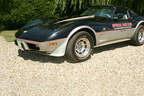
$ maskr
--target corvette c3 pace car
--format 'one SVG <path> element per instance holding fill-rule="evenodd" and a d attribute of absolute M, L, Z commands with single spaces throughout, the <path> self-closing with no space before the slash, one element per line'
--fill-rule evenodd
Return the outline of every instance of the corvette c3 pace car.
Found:
<path fill-rule="evenodd" d="M 65 19 L 48 18 L 47 21 L 41 20 L 37 20 L 30 22 L 32 23 L 27 24 L 16 33 L 16 45 L 18 45 L 21 50 L 26 51 L 34 51 L 38 52 L 52 56 L 60 57 L 61 56 L 65 56 L 74 61 L 79 62 L 77 61 L 82 61 L 88 59 L 91 55 L 93 48 L 100 46 L 123 41 L 130 40 L 135 44 L 138 45 L 143 45 L 144 43 L 144 19 L 143 17 L 139 17 L 131 10 L 127 8 L 108 6 L 95 6 L 89 8 L 78 17 L 76 17 Z"/>

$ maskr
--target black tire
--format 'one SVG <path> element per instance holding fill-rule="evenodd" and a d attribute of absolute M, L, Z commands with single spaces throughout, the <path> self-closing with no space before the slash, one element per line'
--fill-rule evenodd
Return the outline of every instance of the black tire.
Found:
<path fill-rule="evenodd" d="M 140 39 L 142 40 L 139 39 L 140 37 L 141 32 L 144 39 L 144 26 L 142 25 L 140 25 L 137 29 L 133 38 L 132 39 L 132 43 L 135 45 L 139 46 L 144 44 L 144 40 Z"/>
<path fill-rule="evenodd" d="M 84 61 L 90 58 L 91 57 L 92 49 L 93 51 L 94 42 L 92 37 L 88 32 L 82 31 L 80 32 L 79 32 L 72 37 L 69 42 L 67 48 L 66 53 L 66 57 L 70 60 L 72 60 L 72 62 L 79 62 Z M 90 50 L 88 51 L 86 50 L 87 48 L 81 52 L 84 53 L 84 52 L 88 54 L 84 54 L 86 55 L 81 57 L 79 52 L 79 54 L 78 55 L 77 48 L 79 51 L 79 47 L 78 46 L 82 45 L 83 47 L 82 43 L 81 45 L 81 42 L 83 42 L 83 44 L 86 43 L 86 45 L 84 45 L 86 47 L 90 47 L 88 49 Z M 80 51 L 82 49 L 81 47 Z"/>

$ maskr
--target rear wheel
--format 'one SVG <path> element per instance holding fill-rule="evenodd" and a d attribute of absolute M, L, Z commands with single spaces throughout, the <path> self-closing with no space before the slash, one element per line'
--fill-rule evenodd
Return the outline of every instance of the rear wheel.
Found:
<path fill-rule="evenodd" d="M 90 58 L 92 52 L 93 46 L 94 42 L 93 44 L 93 39 L 91 35 L 87 32 L 83 31 L 82 31 L 80 32 L 79 32 L 72 37 L 69 42 L 67 48 L 66 53 L 66 57 L 67 55 L 68 59 L 70 59 L 75 62 L 78 62 L 86 60 L 89 58 Z"/>
<path fill-rule="evenodd" d="M 144 26 L 142 25 L 140 25 L 137 30 L 135 34 L 135 35 L 132 40 L 134 44 L 139 46 L 144 44 Z"/>

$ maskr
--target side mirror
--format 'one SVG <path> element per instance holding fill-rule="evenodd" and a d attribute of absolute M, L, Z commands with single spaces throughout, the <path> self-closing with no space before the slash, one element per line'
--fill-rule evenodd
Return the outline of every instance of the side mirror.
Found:
<path fill-rule="evenodd" d="M 122 19 L 123 17 L 123 15 L 117 15 L 119 16 L 116 15 L 112 18 L 115 20 Z"/>
<path fill-rule="evenodd" d="M 122 19 L 123 17 L 123 15 L 118 15 L 118 19 Z"/>

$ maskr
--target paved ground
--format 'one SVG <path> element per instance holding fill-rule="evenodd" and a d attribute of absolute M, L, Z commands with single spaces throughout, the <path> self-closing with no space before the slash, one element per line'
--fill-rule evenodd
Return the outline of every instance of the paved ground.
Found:
<path fill-rule="evenodd" d="M 19 51 L 17 47 L 12 43 L 8 43 L 0 36 L 0 96 L 143 96 L 144 94 L 144 46 L 137 46 L 139 47 L 129 45 L 129 42 L 126 42 L 107 46 L 95 49 L 95 52 L 91 59 L 87 61 L 78 64 L 74 64 L 70 63 L 64 58 L 58 58 L 43 56 L 37 54 L 31 53 L 26 53 Z"/>

